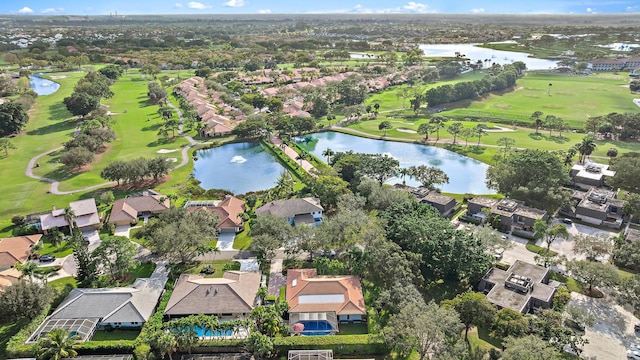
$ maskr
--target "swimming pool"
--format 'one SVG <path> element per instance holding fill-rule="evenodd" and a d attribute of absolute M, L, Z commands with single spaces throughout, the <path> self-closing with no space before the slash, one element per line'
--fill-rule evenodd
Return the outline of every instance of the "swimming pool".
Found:
<path fill-rule="evenodd" d="M 327 320 L 302 320 L 297 322 L 304 325 L 304 329 L 301 333 L 301 335 L 306 336 L 315 336 L 330 335 L 336 331 Z"/>
<path fill-rule="evenodd" d="M 205 330 L 204 328 L 200 327 L 196 327 L 193 329 L 200 338 L 214 338 L 227 337 L 231 337 L 233 334 L 232 330 L 215 331 Z"/>

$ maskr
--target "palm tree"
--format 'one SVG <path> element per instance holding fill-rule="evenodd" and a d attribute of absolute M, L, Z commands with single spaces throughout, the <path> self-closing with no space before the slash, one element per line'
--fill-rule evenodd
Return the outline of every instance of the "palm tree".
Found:
<path fill-rule="evenodd" d="M 178 344 L 174 335 L 170 333 L 165 332 L 161 332 L 154 337 L 153 342 L 153 347 L 157 349 L 160 353 L 162 358 L 166 355 L 168 355 L 170 360 L 172 360 L 172 353 L 175 352 L 176 348 Z"/>
<path fill-rule="evenodd" d="M 191 354 L 192 347 L 198 343 L 199 339 L 198 335 L 193 326 L 185 326 L 175 329 L 172 332 L 176 342 L 176 346 L 182 348 L 186 348 L 189 354 Z"/>
<path fill-rule="evenodd" d="M 36 263 L 30 261 L 23 264 L 17 263 L 16 263 L 14 267 L 19 271 L 21 272 L 21 277 L 25 277 L 28 278 L 29 282 L 33 282 L 33 278 L 35 274 L 35 271 L 38 267 Z"/>
<path fill-rule="evenodd" d="M 480 141 L 482 136 L 486 136 L 488 134 L 485 129 L 485 125 L 483 124 L 478 124 L 475 129 L 475 137 L 476 135 L 478 139 L 477 146 L 480 146 Z"/>
<path fill-rule="evenodd" d="M 566 157 L 565 158 L 564 165 L 572 165 L 573 163 L 573 157 L 576 155 L 577 151 L 576 147 L 574 146 L 575 147 L 570 147 L 567 151 Z"/>
<path fill-rule="evenodd" d="M 597 146 L 593 137 L 591 136 L 585 136 L 580 143 L 576 144 L 575 146 L 578 151 L 580 154 L 579 159 L 580 163 L 584 163 L 585 158 L 589 156 L 595 150 Z"/>
<path fill-rule="evenodd" d="M 434 124 L 430 123 L 421 123 L 418 128 L 417 133 L 425 136 L 424 141 L 426 142 L 428 139 L 428 135 L 434 131 L 435 131 L 435 127 Z"/>
<path fill-rule="evenodd" d="M 51 244 L 56 248 L 61 244 L 64 239 L 64 234 L 57 229 L 58 228 L 53 228 L 51 233 L 50 240 Z"/>
<path fill-rule="evenodd" d="M 64 211 L 65 211 L 64 216 L 65 220 L 67 223 L 69 227 L 70 232 L 72 231 L 75 226 L 75 224 L 76 214 L 70 206 L 67 206 Z"/>
<path fill-rule="evenodd" d="M 264 303 L 265 299 L 268 295 L 268 290 L 266 287 L 262 286 L 258 289 L 257 296 L 261 301 L 261 303 Z"/>
<path fill-rule="evenodd" d="M 553 128 L 555 125 L 556 121 L 556 117 L 553 115 L 548 115 L 545 117 L 545 121 L 544 121 L 549 130 L 549 135 L 551 138 Z"/>
<path fill-rule="evenodd" d="M 399 168 L 397 171 L 398 175 L 402 178 L 403 184 L 403 185 L 406 184 L 405 178 L 408 176 L 411 176 L 412 172 L 410 168 Z"/>
<path fill-rule="evenodd" d="M 335 155 L 335 153 L 332 149 L 328 148 L 322 152 L 322 156 L 325 156 L 327 159 L 327 163 L 328 165 L 331 161 L 331 157 Z"/>
<path fill-rule="evenodd" d="M 536 111 L 532 113 L 531 118 L 534 122 L 536 130 L 536 135 L 537 133 L 538 135 L 540 126 L 542 126 L 543 122 L 541 118 L 541 117 L 543 114 L 543 112 L 541 111 Z"/>
<path fill-rule="evenodd" d="M 430 123 L 433 124 L 434 129 L 436 132 L 437 137 L 436 141 L 440 140 L 439 139 L 439 130 L 443 128 L 445 123 L 448 119 L 446 117 L 439 115 L 435 115 L 430 119 Z"/>
<path fill-rule="evenodd" d="M 49 360 L 59 360 L 66 358 L 74 357 L 78 354 L 73 348 L 76 341 L 76 336 L 72 336 L 67 330 L 60 328 L 55 328 L 44 337 L 38 341 L 37 346 L 38 359 Z"/>
<path fill-rule="evenodd" d="M 309 156 L 305 151 L 302 151 L 297 155 L 296 160 L 298 160 L 300 164 L 300 166 L 302 166 L 302 162 L 303 160 L 307 160 Z"/>

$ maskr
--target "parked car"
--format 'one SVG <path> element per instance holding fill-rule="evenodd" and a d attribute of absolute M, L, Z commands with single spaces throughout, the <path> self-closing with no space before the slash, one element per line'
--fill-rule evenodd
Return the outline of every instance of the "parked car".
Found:
<path fill-rule="evenodd" d="M 634 326 L 634 331 L 636 332 L 640 332 L 640 323 L 636 323 Z"/>
<path fill-rule="evenodd" d="M 563 218 L 562 220 L 561 218 L 561 222 L 566 224 L 569 225 L 573 224 L 573 221 L 571 219 L 567 218 Z"/>
<path fill-rule="evenodd" d="M 630 360 L 640 360 L 640 351 L 636 351 L 628 350 L 627 353 L 627 359 Z"/>
<path fill-rule="evenodd" d="M 498 248 L 494 250 L 494 258 L 497 260 L 501 260 L 503 258 L 504 250 L 503 248 Z"/>
<path fill-rule="evenodd" d="M 630 351 L 640 351 L 640 344 L 632 344 L 629 348 Z"/>
<path fill-rule="evenodd" d="M 55 256 L 51 255 L 43 255 L 39 258 L 40 262 L 51 262 L 55 260 L 56 258 Z"/>
<path fill-rule="evenodd" d="M 571 328 L 577 331 L 584 333 L 585 329 L 585 325 L 576 321 L 572 319 L 566 319 L 565 322 L 566 325 Z"/>

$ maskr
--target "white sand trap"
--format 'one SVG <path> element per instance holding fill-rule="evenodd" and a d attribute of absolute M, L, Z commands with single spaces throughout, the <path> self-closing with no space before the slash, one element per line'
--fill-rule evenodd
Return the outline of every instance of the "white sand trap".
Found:
<path fill-rule="evenodd" d="M 69 77 L 65 75 L 53 75 L 49 77 L 54 80 L 57 79 L 63 79 Z"/>
<path fill-rule="evenodd" d="M 407 133 L 411 133 L 413 134 L 418 133 L 414 130 L 405 128 L 397 128 L 396 130 L 400 132 Z"/>
<path fill-rule="evenodd" d="M 167 158 L 166 160 L 169 162 L 176 162 L 179 160 L 176 158 Z"/>
<path fill-rule="evenodd" d="M 494 129 L 485 129 L 486 132 L 513 132 L 516 130 L 508 128 L 504 127 L 497 126 L 493 125 Z"/>
<path fill-rule="evenodd" d="M 178 150 L 175 149 L 161 149 L 156 152 L 158 153 L 163 154 L 175 152 Z"/>
<path fill-rule="evenodd" d="M 639 107 L 640 107 L 640 99 L 633 99 L 633 103 Z"/>

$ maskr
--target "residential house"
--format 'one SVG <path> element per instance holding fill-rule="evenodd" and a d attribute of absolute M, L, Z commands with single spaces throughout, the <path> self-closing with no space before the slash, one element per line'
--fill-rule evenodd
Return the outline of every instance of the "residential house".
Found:
<path fill-rule="evenodd" d="M 65 299 L 51 315 L 47 317 L 34 333 L 28 338 L 27 343 L 34 343 L 40 338 L 56 328 L 62 328 L 78 336 L 80 341 L 90 340 L 97 329 L 102 329 L 106 327 L 119 328 L 140 328 L 152 315 L 161 296 L 166 282 L 166 278 L 139 278 L 129 287 L 87 289 L 83 288 L 73 289 Z"/>
<path fill-rule="evenodd" d="M 158 214 L 170 209 L 170 199 L 158 193 L 145 192 L 140 196 L 133 196 L 122 199 L 116 200 L 113 206 L 109 219 L 110 222 L 116 225 L 128 225 L 134 223 L 140 218 Z"/>
<path fill-rule="evenodd" d="M 616 172 L 609 169 L 609 165 L 591 162 L 587 162 L 584 164 L 575 164 L 570 171 L 570 176 L 574 184 L 579 187 L 586 190 L 590 189 L 592 187 L 601 187 L 605 186 L 605 179 L 615 176 Z"/>
<path fill-rule="evenodd" d="M 467 213 L 472 217 L 482 221 L 487 220 L 483 209 L 490 209 L 491 216 L 499 216 L 500 220 L 500 226 L 506 228 L 511 231 L 515 230 L 529 232 L 533 232 L 533 226 L 536 220 L 547 220 L 549 216 L 546 211 L 525 206 L 523 202 L 507 198 L 499 199 L 501 200 L 478 196 L 468 201 L 467 208 Z"/>
<path fill-rule="evenodd" d="M 3 291 L 4 289 L 17 283 L 22 279 L 22 273 L 18 270 L 14 268 L 10 268 L 2 271 L 0 271 L 0 291 Z"/>
<path fill-rule="evenodd" d="M 183 206 L 190 212 L 202 209 L 214 213 L 218 219 L 216 226 L 219 232 L 231 232 L 238 233 L 244 229 L 244 222 L 240 216 L 245 210 L 245 202 L 231 195 L 227 195 L 224 200 L 189 201 Z"/>
<path fill-rule="evenodd" d="M 629 227 L 626 228 L 624 236 L 625 241 L 630 243 L 636 241 L 640 238 L 640 230 Z M 1 275 L 3 273 L 0 273 L 0 277 Z"/>
<path fill-rule="evenodd" d="M 265 204 L 255 211 L 256 215 L 259 216 L 267 214 L 271 214 L 278 217 L 286 218 L 292 225 L 296 225 L 302 223 L 318 225 L 322 222 L 323 209 L 318 198 L 306 197 L 308 198 L 303 198 L 284 200 L 272 201 Z"/>
<path fill-rule="evenodd" d="M 585 222 L 596 225 L 602 225 L 618 229 L 621 227 L 623 220 L 623 211 L 624 201 L 617 198 L 617 192 L 600 188 L 591 188 L 588 192 L 576 191 L 573 192 L 572 199 L 577 205 L 571 209 L 575 212 L 571 215 Z"/>
<path fill-rule="evenodd" d="M 422 187 L 414 187 L 403 184 L 395 184 L 394 187 L 398 189 L 404 190 L 409 192 L 415 196 L 418 202 L 431 205 L 444 217 L 449 216 L 457 204 L 457 201 L 452 197 L 444 195 L 439 192 L 438 191 Z"/>
<path fill-rule="evenodd" d="M 0 270 L 8 269 L 12 267 L 17 263 L 23 264 L 28 260 L 31 254 L 31 250 L 32 246 L 38 243 L 43 235 L 40 234 L 33 235 L 23 236 L 0 239 Z"/>
<path fill-rule="evenodd" d="M 553 302 L 553 298 L 557 289 L 549 284 L 550 269 L 540 266 L 527 263 L 517 259 L 506 271 L 496 268 L 491 268 L 479 283 L 478 289 L 486 294 L 488 300 L 499 308 L 508 308 L 524 314 L 532 311 L 537 308 L 550 308 Z"/>
<path fill-rule="evenodd" d="M 359 277 L 350 275 L 338 276 L 323 276 L 317 275 L 316 269 L 288 269 L 287 274 L 286 301 L 289 305 L 289 322 L 294 332 L 303 334 L 307 331 L 319 331 L 324 334 L 332 334 L 339 331 L 338 323 L 366 322 L 366 310 Z"/>
<path fill-rule="evenodd" d="M 196 314 L 216 315 L 220 320 L 241 318 L 247 316 L 257 304 L 257 293 L 260 286 L 261 278 L 260 272 L 233 271 L 225 271 L 222 278 L 208 278 L 194 274 L 184 274 L 180 276 L 176 283 L 172 294 L 164 312 L 164 317 L 168 320 Z"/>
<path fill-rule="evenodd" d="M 71 202 L 69 204 L 69 208 L 73 213 L 73 218 L 79 229 L 83 231 L 88 230 L 96 230 L 101 223 L 99 214 L 96 206 L 95 199 L 92 198 L 83 200 Z M 65 216 L 67 211 L 64 209 L 57 209 L 54 204 L 51 212 L 44 214 L 40 216 L 40 227 L 45 234 L 47 234 L 53 229 L 68 228 L 69 224 Z"/>

